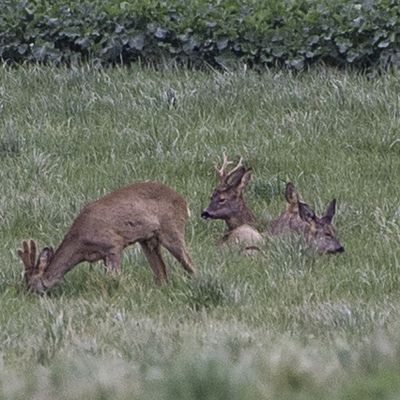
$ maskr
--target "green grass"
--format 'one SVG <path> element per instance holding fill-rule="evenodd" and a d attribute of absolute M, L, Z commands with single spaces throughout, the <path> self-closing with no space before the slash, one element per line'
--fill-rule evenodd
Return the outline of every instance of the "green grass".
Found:
<path fill-rule="evenodd" d="M 373 80 L 349 73 L 321 70 L 304 74 L 235 72 L 224 74 L 177 70 L 114 69 L 110 70 L 24 67 L 0 70 L 0 240 L 2 266 L 0 270 L 0 399 L 134 399 L 371 399 L 394 398 L 399 395 L 400 338 L 398 334 L 400 297 L 400 215 L 399 200 L 400 142 L 399 75 L 386 75 Z M 40 245 L 57 245 L 83 204 L 125 184 L 144 179 L 164 181 L 186 197 L 193 213 L 187 228 L 187 244 L 200 274 L 188 282 L 181 267 L 168 255 L 172 279 L 169 285 L 156 289 L 149 266 L 136 247 L 125 250 L 120 278 L 106 277 L 101 265 L 83 264 L 71 271 L 57 288 L 44 298 L 26 293 L 16 252 L 22 239 L 36 238 Z M 246 194 L 249 205 L 264 224 L 282 212 L 284 181 L 291 179 L 304 197 L 320 214 L 334 196 L 339 200 L 335 224 L 346 252 L 339 256 L 316 256 L 294 238 L 267 240 L 261 257 L 245 258 L 217 247 L 215 241 L 225 228 L 221 222 L 205 222 L 199 217 L 216 183 L 212 164 L 219 161 L 224 151 L 232 157 L 242 155 L 254 172 Z M 175 91 L 177 107 L 169 106 L 167 92 Z"/>

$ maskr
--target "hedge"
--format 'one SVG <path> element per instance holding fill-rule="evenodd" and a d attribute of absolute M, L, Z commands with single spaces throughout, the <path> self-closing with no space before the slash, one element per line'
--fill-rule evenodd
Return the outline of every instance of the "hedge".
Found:
<path fill-rule="evenodd" d="M 400 66 L 400 2 L 396 0 L 300 0 L 272 1 L 219 0 L 215 1 L 195 0 L 176 0 L 168 1 L 154 0 L 132 1 L 110 0 L 77 1 L 67 0 L 1 0 L 0 5 L 0 58 L 5 62 L 14 63 L 29 62 L 74 63 L 89 62 L 101 64 L 129 64 L 137 61 L 155 63 L 162 61 L 171 61 L 195 66 L 204 64 L 225 68 L 238 61 L 254 67 L 275 66 L 300 69 L 317 62 L 340 66 L 352 66 L 360 68 Z"/>

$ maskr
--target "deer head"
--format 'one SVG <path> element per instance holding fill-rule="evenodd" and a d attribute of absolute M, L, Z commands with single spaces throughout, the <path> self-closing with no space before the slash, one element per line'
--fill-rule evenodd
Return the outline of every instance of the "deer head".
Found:
<path fill-rule="evenodd" d="M 319 252 L 324 253 L 337 253 L 344 252 L 344 248 L 339 241 L 337 237 L 336 232 L 332 224 L 332 220 L 336 210 L 336 201 L 334 198 L 330 203 L 325 213 L 322 217 L 317 217 L 312 209 L 306 203 L 299 202 L 299 216 L 306 224 L 304 231 L 305 237 L 309 244 Z"/>
<path fill-rule="evenodd" d="M 24 274 L 25 280 L 27 284 L 30 289 L 39 292 L 44 292 L 45 288 L 41 284 L 41 278 L 46 270 L 52 259 L 54 255 L 54 251 L 52 247 L 46 247 L 41 251 L 37 258 L 37 246 L 35 241 L 31 240 L 27 241 L 22 241 L 22 249 L 18 249 L 18 255 L 23 263 L 24 269 Z"/>
<path fill-rule="evenodd" d="M 219 179 L 219 185 L 215 188 L 210 200 L 208 207 L 202 211 L 201 216 L 205 219 L 219 219 L 224 220 L 227 224 L 230 231 L 244 224 L 253 224 L 255 220 L 254 216 L 247 207 L 243 198 L 243 191 L 251 177 L 251 169 L 243 166 L 241 157 L 236 166 L 228 172 L 227 168 L 232 162 L 228 161 L 227 157 L 224 153 L 223 158 L 223 163 L 221 167 L 215 166 Z"/>

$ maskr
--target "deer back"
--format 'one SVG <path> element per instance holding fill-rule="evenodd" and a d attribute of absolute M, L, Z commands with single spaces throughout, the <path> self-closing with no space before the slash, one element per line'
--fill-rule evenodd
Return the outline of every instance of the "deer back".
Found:
<path fill-rule="evenodd" d="M 70 232 L 88 239 L 99 239 L 95 241 L 109 240 L 114 232 L 124 239 L 124 246 L 140 239 L 145 239 L 156 230 L 174 230 L 186 223 L 189 213 L 185 199 L 172 189 L 162 183 L 154 182 L 139 182 L 134 184 L 121 188 L 97 200 L 90 203 L 83 208 L 71 227 Z"/>

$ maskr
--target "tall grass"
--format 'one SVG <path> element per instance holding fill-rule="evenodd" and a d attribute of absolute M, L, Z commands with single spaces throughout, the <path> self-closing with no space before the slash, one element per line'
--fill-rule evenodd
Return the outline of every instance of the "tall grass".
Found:
<path fill-rule="evenodd" d="M 39 398 L 63 399 L 154 398 L 170 399 L 341 398 L 363 399 L 398 396 L 399 326 L 400 217 L 398 176 L 400 168 L 400 146 L 399 75 L 391 74 L 373 80 L 351 73 L 321 70 L 305 74 L 236 72 L 224 73 L 177 70 L 115 69 L 106 70 L 22 67 L 0 70 L 0 181 L 3 189 L 0 199 L 0 241 L 2 265 L 0 276 L 0 399 Z M 125 184 L 146 179 L 165 182 L 186 197 L 193 213 L 187 228 L 187 243 L 200 274 L 189 282 L 178 264 L 168 256 L 172 281 L 160 290 L 154 287 L 151 271 L 141 253 L 134 247 L 124 252 L 122 274 L 117 280 L 106 276 L 101 265 L 79 265 L 45 298 L 26 293 L 16 252 L 21 240 L 32 237 L 42 245 L 58 243 L 83 204 Z M 332 197 L 339 199 L 335 223 L 346 252 L 338 257 L 316 256 L 295 238 L 274 238 L 267 241 L 261 257 L 247 258 L 217 247 L 215 241 L 225 228 L 221 222 L 204 222 L 198 217 L 216 183 L 213 167 L 224 151 L 232 157 L 242 155 L 254 171 L 246 195 L 249 204 L 264 225 L 282 211 L 284 181 L 293 180 L 303 197 L 321 214 Z"/>

